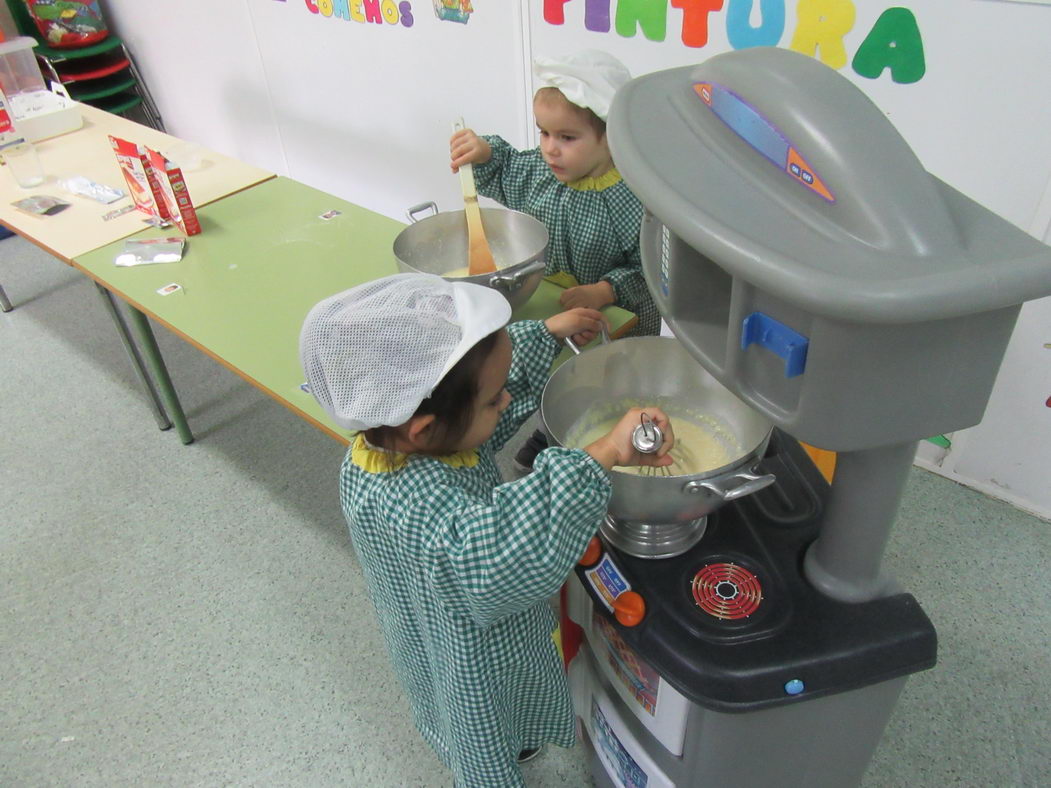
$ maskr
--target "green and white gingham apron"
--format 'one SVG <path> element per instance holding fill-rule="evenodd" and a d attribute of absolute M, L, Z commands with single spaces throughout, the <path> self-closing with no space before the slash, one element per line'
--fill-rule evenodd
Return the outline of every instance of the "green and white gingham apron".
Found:
<path fill-rule="evenodd" d="M 581 449 L 550 448 L 540 453 L 529 476 L 512 483 L 502 483 L 493 455 L 538 407 L 540 395 L 559 345 L 540 322 L 528 321 L 508 326 L 513 343 L 512 365 L 507 387 L 513 398 L 491 439 L 479 449 L 440 458 L 386 454 L 357 437 L 341 468 L 341 501 L 396 672 L 408 696 L 417 727 L 463 788 L 523 786 L 516 754 L 549 742 L 568 748 L 574 741 L 573 715 L 564 672 L 551 636 L 556 624 L 548 600 L 570 574 L 606 511 L 611 485 L 601 467 Z"/>
<path fill-rule="evenodd" d="M 597 178 L 587 178 L 564 185 L 555 178 L 538 149 L 518 151 L 497 135 L 483 137 L 492 147 L 492 157 L 487 163 L 473 165 L 478 192 L 511 209 L 528 213 L 544 223 L 550 235 L 546 275 L 567 271 L 581 284 L 593 284 L 601 280 L 609 281 L 615 292 L 615 304 L 638 315 L 638 324 L 630 335 L 657 335 L 660 329 L 660 317 L 642 276 L 639 237 L 643 207 L 615 168 Z"/>

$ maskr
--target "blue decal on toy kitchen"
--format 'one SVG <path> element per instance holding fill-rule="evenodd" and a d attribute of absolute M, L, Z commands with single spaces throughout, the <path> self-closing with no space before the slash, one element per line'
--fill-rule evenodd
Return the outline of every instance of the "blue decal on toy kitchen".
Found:
<path fill-rule="evenodd" d="M 602 600 L 609 611 L 613 611 L 613 603 L 619 595 L 630 589 L 630 585 L 613 562 L 609 555 L 605 554 L 596 566 L 591 569 L 585 571 L 585 575 L 594 590 Z"/>

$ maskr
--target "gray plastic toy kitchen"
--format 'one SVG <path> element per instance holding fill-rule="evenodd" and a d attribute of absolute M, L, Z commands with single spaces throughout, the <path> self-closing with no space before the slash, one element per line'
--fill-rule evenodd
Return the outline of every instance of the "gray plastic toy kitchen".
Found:
<path fill-rule="evenodd" d="M 554 441 L 573 446 L 581 412 L 615 411 L 632 400 L 659 404 L 675 419 L 712 417 L 729 448 L 710 470 L 639 475 L 613 471 L 613 499 L 599 538 L 566 587 L 563 635 L 574 702 L 593 755 L 593 777 L 599 786 L 847 786 L 859 783 L 909 675 L 936 665 L 936 631 L 918 601 L 880 568 L 918 441 L 979 423 L 1022 302 L 1051 294 L 1051 250 L 929 173 L 885 116 L 851 81 L 811 58 L 780 48 L 754 48 L 634 79 L 616 95 L 607 130 L 617 167 L 646 208 L 641 235 L 645 281 L 674 337 L 623 339 L 577 355 L 557 370 L 544 393 L 542 416 Z M 839 453 L 830 485 L 798 442 Z"/>

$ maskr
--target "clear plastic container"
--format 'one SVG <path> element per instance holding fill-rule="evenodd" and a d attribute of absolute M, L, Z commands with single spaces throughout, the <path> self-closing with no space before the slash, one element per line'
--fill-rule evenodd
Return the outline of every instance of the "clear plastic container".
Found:
<path fill-rule="evenodd" d="M 53 91 L 48 89 L 33 51 L 38 42 L 28 37 L 20 37 L 10 41 L 0 42 L 0 88 L 7 100 L 7 110 L 17 123 L 19 134 L 31 141 L 38 141 L 80 128 L 83 122 L 79 109 L 62 86 L 56 84 Z"/>
<path fill-rule="evenodd" d="M 19 37 L 9 41 L 0 42 L 0 87 L 11 102 L 19 94 L 47 90 L 46 85 L 33 51 L 38 42 L 28 37 Z"/>
<path fill-rule="evenodd" d="M 0 152 L 8 169 L 20 187 L 25 188 L 32 188 L 43 183 L 45 179 L 45 175 L 34 145 L 22 138 L 4 146 Z"/>

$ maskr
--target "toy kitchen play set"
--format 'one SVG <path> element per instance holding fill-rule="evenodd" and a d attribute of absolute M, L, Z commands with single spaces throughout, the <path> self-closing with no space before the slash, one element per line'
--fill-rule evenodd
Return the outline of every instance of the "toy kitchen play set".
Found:
<path fill-rule="evenodd" d="M 1051 250 L 930 174 L 884 115 L 852 82 L 813 59 L 785 49 L 753 48 L 637 78 L 618 93 L 609 120 L 610 143 L 619 169 L 647 209 L 642 228 L 643 268 L 649 288 L 674 336 L 627 339 L 582 352 L 557 370 L 544 393 L 542 415 L 554 441 L 571 445 L 582 414 L 647 402 L 664 408 L 676 425 L 705 420 L 724 453 L 714 470 L 682 468 L 640 475 L 614 471 L 611 505 L 600 534 L 564 591 L 563 637 L 574 703 L 591 749 L 596 785 L 656 788 L 712 786 L 851 786 L 859 783 L 909 675 L 935 666 L 937 633 L 916 599 L 880 569 L 918 440 L 979 423 L 1022 302 L 1051 294 Z M 798 441 L 838 453 L 831 485 L 817 470 Z M 676 429 L 676 447 L 689 452 L 692 432 Z"/>

